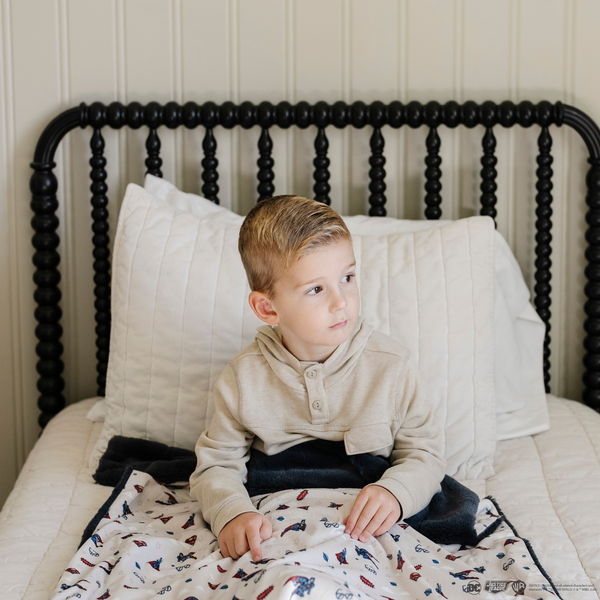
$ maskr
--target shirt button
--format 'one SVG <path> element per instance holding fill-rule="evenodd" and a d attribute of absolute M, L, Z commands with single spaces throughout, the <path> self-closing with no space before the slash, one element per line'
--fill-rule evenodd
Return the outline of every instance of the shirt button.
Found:
<path fill-rule="evenodd" d="M 315 410 L 320 410 L 322 407 L 322 403 L 319 401 L 314 401 L 312 405 Z"/>
<path fill-rule="evenodd" d="M 316 375 L 316 371 L 312 370 L 308 370 L 310 371 L 307 371 L 306 376 L 311 379 L 314 379 Z"/>

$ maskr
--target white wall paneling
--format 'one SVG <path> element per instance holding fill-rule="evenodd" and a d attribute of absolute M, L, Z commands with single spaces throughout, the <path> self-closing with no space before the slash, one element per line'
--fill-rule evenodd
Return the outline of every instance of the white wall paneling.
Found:
<path fill-rule="evenodd" d="M 389 102 L 399 98 L 399 68 L 400 54 L 398 50 L 398 29 L 401 25 L 399 17 L 400 5 L 396 0 L 384 0 L 381 11 L 372 11 L 372 3 L 368 0 L 355 0 L 349 4 L 349 25 L 346 35 L 349 42 L 349 54 L 348 85 L 350 96 L 347 101 L 361 100 L 367 103 L 375 101 Z M 361 130 L 348 130 L 349 143 L 352 153 L 349 165 L 348 202 L 345 212 L 352 214 L 365 214 L 368 209 L 368 199 L 369 193 L 365 186 L 368 181 L 370 145 L 371 127 Z M 389 216 L 397 216 L 399 192 L 398 183 L 399 148 L 400 142 L 398 131 L 385 126 L 381 131 L 385 141 L 384 155 L 386 159 L 386 196 L 393 200 L 390 204 Z M 384 78 L 380 77 L 382 73 L 389 74 Z"/>
<path fill-rule="evenodd" d="M 0 420 L 0 448 L 2 452 L 2 460 L 0 470 L 0 504 L 4 500 L 18 473 L 25 455 L 25 446 L 23 438 L 23 396 L 20 377 L 22 367 L 21 346 L 18 342 L 19 336 L 18 308 L 19 304 L 19 272 L 16 253 L 17 239 L 16 235 L 17 225 L 14 186 L 14 153 L 15 145 L 13 91 L 12 86 L 12 52 L 9 5 L 5 0 L 0 6 L 0 101 L 0 341 L 0 408 L 3 416 Z"/>
<path fill-rule="evenodd" d="M 291 61 L 293 72 L 293 102 L 305 101 L 309 102 L 347 100 L 347 62 L 346 41 L 349 23 L 348 18 L 349 2 L 342 0 L 323 2 L 319 0 L 306 0 L 292 2 L 293 36 L 292 57 Z M 348 187 L 345 175 L 348 169 L 348 132 L 330 128 L 326 132 L 329 142 L 328 156 L 331 162 L 330 167 L 331 203 L 336 210 L 343 211 L 348 202 Z M 305 130 L 298 130 L 291 133 L 294 140 L 294 154 L 293 193 L 312 197 L 314 142 L 317 131 L 314 126 Z"/>
<path fill-rule="evenodd" d="M 565 19 L 565 3 L 561 0 L 521 2 L 514 11 L 516 20 L 514 75 L 513 93 L 516 101 L 529 100 L 535 102 L 547 99 L 551 101 L 569 101 L 563 91 L 567 78 L 566 68 L 569 63 L 565 54 L 565 49 L 571 25 L 569 19 Z M 565 130 L 554 129 L 553 136 L 553 229 L 552 281 L 553 291 L 551 346 L 551 380 L 555 388 L 564 389 L 564 343 L 558 341 L 563 337 L 559 332 L 563 330 L 566 215 L 565 190 Z M 511 170 L 513 178 L 511 189 L 514 195 L 509 225 L 510 237 L 529 284 L 533 286 L 534 261 L 535 257 L 532 240 L 527 234 L 535 221 L 535 197 L 531 193 L 535 185 L 535 172 L 525 167 L 534 163 L 538 151 L 537 134 L 526 130 L 515 130 Z M 551 6 L 543 28 L 538 26 L 540 10 L 545 10 Z M 541 74 L 539 65 L 545 62 L 552 64 L 552 69 Z"/>
<path fill-rule="evenodd" d="M 385 101 L 548 100 L 572 103 L 600 122 L 600 81 L 595 77 L 600 51 L 595 25 L 600 19 L 600 4 L 595 0 L 508 0 L 502 3 L 465 0 L 225 0 L 0 0 L 0 453 L 0 505 L 38 435 L 32 252 L 28 182 L 34 146 L 43 128 L 58 112 L 82 102 L 222 101 Z M 68 403 L 96 394 L 89 165 L 89 131 L 76 130 L 62 143 L 58 155 L 65 378 Z M 554 164 L 552 386 L 555 393 L 578 399 L 582 386 L 584 200 L 585 148 L 575 134 L 552 127 Z M 534 254 L 530 231 L 535 219 L 535 176 L 538 130 L 496 130 L 498 169 L 498 227 L 513 246 L 527 280 L 531 285 Z M 425 130 L 384 128 L 388 215 L 423 219 Z M 440 126 L 443 217 L 464 217 L 478 210 L 482 129 L 452 130 Z M 370 127 L 356 131 L 328 129 L 332 206 L 344 214 L 362 213 L 367 206 Z M 221 204 L 245 214 L 255 201 L 259 131 L 216 129 Z M 312 195 L 315 128 L 294 131 L 273 129 L 276 192 Z M 120 205 L 127 181 L 143 182 L 146 128 L 138 131 L 105 131 L 112 239 Z M 203 129 L 173 131 L 161 128 L 163 175 L 188 191 L 200 192 Z"/>
<path fill-rule="evenodd" d="M 210 100 L 220 103 L 233 98 L 234 86 L 237 86 L 237 71 L 233 64 L 233 60 L 237 55 L 230 42 L 230 2 L 214 2 L 210 0 L 181 0 L 181 32 L 180 47 L 182 99 L 195 101 L 199 103 Z M 183 176 L 182 187 L 191 193 L 200 193 L 202 185 L 200 162 L 202 158 L 202 142 L 204 131 L 194 130 L 183 130 Z M 232 150 L 232 132 L 218 127 L 215 131 L 219 164 L 219 197 L 222 205 L 232 209 L 232 161 L 228 158 L 237 155 Z M 206 81 L 211 81 L 211 86 L 207 88 Z"/>
<path fill-rule="evenodd" d="M 405 101 L 416 100 L 425 103 L 435 99 L 441 103 L 457 98 L 458 88 L 455 69 L 457 62 L 454 22 L 459 5 L 455 2 L 440 3 L 435 0 L 408 0 L 405 16 L 406 21 L 404 30 L 407 37 L 407 56 L 405 82 L 406 86 Z M 413 219 L 423 218 L 423 204 L 426 166 L 424 160 L 426 153 L 425 141 L 429 131 L 425 126 L 415 130 L 408 129 L 405 133 L 406 144 L 404 149 L 405 165 L 403 192 L 405 196 L 403 212 L 398 217 Z M 456 151 L 455 138 L 456 132 L 442 126 L 437 129 L 441 142 L 440 150 L 442 182 L 442 218 L 454 218 L 454 178 L 456 174 L 455 161 Z"/>
<path fill-rule="evenodd" d="M 276 103 L 285 99 L 287 90 L 286 69 L 286 24 L 287 11 L 286 3 L 279 0 L 255 0 L 251 2 L 237 2 L 237 28 L 238 94 L 241 101 L 247 100 L 257 104 L 266 99 Z M 247 214 L 255 202 L 257 195 L 257 167 L 258 153 L 257 144 L 261 131 L 258 127 L 248 132 L 244 131 L 236 132 L 239 138 L 239 166 L 236 210 L 242 214 Z M 288 193 L 287 178 L 287 133 L 277 128 L 272 128 L 269 132 L 273 142 L 273 150 L 272 157 L 275 163 L 275 178 L 273 182 L 276 194 Z M 269 15 L 268 20 L 263 17 Z"/>
<path fill-rule="evenodd" d="M 58 38 L 59 4 L 54 2 L 40 3 L 30 0 L 11 2 L 3 0 L 4 31 L 3 42 L 5 61 L 2 66 L 7 84 L 5 88 L 7 101 L 5 105 L 10 112 L 5 117 L 11 121 L 8 127 L 10 146 L 8 150 L 12 164 L 6 173 L 8 190 L 13 195 L 3 197 L 0 202 L 10 210 L 14 227 L 9 238 L 11 245 L 8 249 L 9 265 L 0 265 L 1 288 L 10 289 L 11 305 L 9 318 L 12 335 L 9 352 L 13 359 L 11 367 L 2 364 L 1 369 L 12 368 L 13 392 L 3 387 L 0 393 L 2 411 L 12 403 L 17 407 L 16 421 L 12 427 L 13 435 L 2 439 L 3 453 L 5 444 L 17 444 L 16 454 L 19 460 L 19 467 L 38 437 L 36 397 L 36 382 L 35 327 L 32 278 L 33 274 L 29 198 L 30 163 L 36 141 L 45 123 L 61 110 L 60 60 Z M 4 497 L 10 486 L 10 465 L 1 464 Z M 34 15 L 38 26 L 32 26 L 32 15 Z M 21 394 L 16 399 L 12 394 Z M 61 161 L 58 155 L 59 170 Z M 64 263 L 61 267 L 64 274 Z"/>
<path fill-rule="evenodd" d="M 65 339 L 65 370 L 73 374 L 66 383 L 68 398 L 95 396 L 96 390 L 95 344 L 89 344 L 89 340 L 95 340 L 95 320 L 90 318 L 89 307 L 93 305 L 93 269 L 90 191 L 90 132 L 77 129 L 66 138 L 64 147 L 69 149 L 70 178 L 68 195 L 61 193 L 60 198 L 65 208 L 64 234 L 65 263 L 70 268 L 62 284 L 69 290 L 63 300 Z M 89 90 L 98 87 L 98 101 L 109 103 L 118 97 L 117 54 L 116 4 L 111 0 L 71 0 L 62 3 L 61 56 L 65 73 L 63 104 L 66 108 L 89 100 Z M 111 199 L 117 197 L 121 158 L 117 133 L 106 130 L 103 134 L 106 144 L 108 179 L 108 194 Z M 117 207 L 113 205 L 109 233 L 113 238 L 116 227 Z M 80 23 L 94 23 L 94 27 L 80 27 Z M 77 287 L 70 282 L 78 282 Z"/>
<path fill-rule="evenodd" d="M 567 193 L 564 200 L 567 204 L 565 213 L 567 230 L 565 236 L 568 241 L 566 246 L 563 317 L 563 330 L 565 351 L 564 366 L 565 377 L 564 390 L 571 397 L 578 397 L 581 386 L 580 379 L 583 350 L 581 346 L 584 295 L 580 283 L 583 277 L 585 240 L 584 235 L 586 227 L 585 219 L 586 205 L 580 200 L 586 195 L 583 176 L 587 170 L 585 146 L 577 134 L 568 131 L 568 172 Z M 565 8 L 565 22 L 570 23 L 564 51 L 569 60 L 565 81 L 566 101 L 587 112 L 598 122 L 600 118 L 599 102 L 600 94 L 599 83 L 594 76 L 600 52 L 600 39 L 592 33 L 592 20 L 600 18 L 600 4 L 592 0 L 577 0 L 577 2 L 568 2 Z"/>

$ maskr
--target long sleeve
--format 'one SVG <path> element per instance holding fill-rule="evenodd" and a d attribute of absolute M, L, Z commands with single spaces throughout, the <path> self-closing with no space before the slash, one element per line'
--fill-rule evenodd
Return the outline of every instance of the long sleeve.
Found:
<path fill-rule="evenodd" d="M 237 380 L 232 368 L 228 366 L 216 382 L 214 390 L 215 411 L 208 429 L 202 433 L 196 445 L 197 468 L 190 478 L 190 490 L 192 497 L 198 500 L 204 519 L 209 523 L 214 534 L 218 536 L 223 527 L 233 518 L 245 512 L 257 512 L 251 501 L 244 485 L 247 473 L 246 465 L 254 435 L 248 431 L 240 424 L 238 407 L 239 395 Z"/>
<path fill-rule="evenodd" d="M 409 356 L 404 372 L 400 374 L 397 398 L 397 414 L 400 425 L 394 436 L 394 445 L 390 458 L 391 466 L 376 484 L 387 489 L 398 499 L 402 508 L 402 518 L 406 519 L 426 507 L 431 499 L 441 488 L 440 483 L 445 474 L 446 462 L 442 453 L 441 433 L 435 417 L 428 393 L 419 377 L 418 370 L 413 360 Z"/>

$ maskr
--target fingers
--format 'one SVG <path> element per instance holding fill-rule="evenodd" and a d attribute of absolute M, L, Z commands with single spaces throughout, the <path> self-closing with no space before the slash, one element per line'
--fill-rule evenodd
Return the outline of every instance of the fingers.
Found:
<path fill-rule="evenodd" d="M 218 538 L 219 544 L 223 557 L 230 557 L 236 560 L 250 550 L 252 558 L 255 562 L 262 560 L 261 543 L 271 537 L 272 533 L 272 525 L 270 520 L 261 515 L 256 515 L 252 513 L 243 513 L 238 517 L 231 520 L 223 529 Z"/>
<path fill-rule="evenodd" d="M 377 504 L 368 500 L 366 503 L 358 502 L 359 498 L 358 498 L 349 516 L 349 523 L 346 528 L 353 539 L 362 539 L 361 536 L 366 527 L 377 512 L 378 508 Z M 359 504 L 360 508 L 360 513 L 356 516 L 354 514 L 356 504 Z M 351 525 L 350 521 L 355 521 L 353 528 L 349 529 Z"/>
<path fill-rule="evenodd" d="M 388 531 L 396 522 L 396 517 L 395 513 L 390 513 L 386 519 L 383 522 L 372 534 L 375 537 L 382 535 Z"/>
<path fill-rule="evenodd" d="M 270 520 L 265 517 L 264 516 L 260 530 L 260 537 L 261 541 L 265 541 L 271 538 L 272 534 L 272 524 Z"/>
<path fill-rule="evenodd" d="M 262 557 L 260 546 L 261 542 L 260 529 L 253 527 L 246 530 L 246 535 L 252 557 L 255 562 L 260 561 Z"/>
<path fill-rule="evenodd" d="M 248 528 L 237 530 L 234 535 L 235 552 L 237 556 L 232 554 L 233 558 L 237 559 L 244 554 L 249 551 L 247 532 L 248 534 Z"/>
<path fill-rule="evenodd" d="M 372 486 L 363 489 L 358 495 L 349 515 L 344 521 L 346 525 L 345 530 L 352 538 L 365 542 L 372 535 L 378 536 L 386 532 L 395 522 L 399 515 L 399 504 L 393 495 L 384 488 L 374 489 L 379 486 Z"/>
<path fill-rule="evenodd" d="M 346 520 L 345 533 L 352 535 L 354 529 L 359 517 L 360 517 L 363 508 L 366 504 L 368 499 L 366 495 L 361 491 L 357 497 L 351 510 Z"/>
<path fill-rule="evenodd" d="M 368 502 L 363 510 L 351 535 L 354 539 L 358 539 L 362 542 L 367 541 L 371 534 L 385 519 L 388 513 L 383 507 L 378 507 L 374 502 Z"/>
<path fill-rule="evenodd" d="M 219 544 L 221 553 L 224 558 L 230 557 L 230 552 L 229 552 L 225 541 L 223 541 L 219 540 Z"/>

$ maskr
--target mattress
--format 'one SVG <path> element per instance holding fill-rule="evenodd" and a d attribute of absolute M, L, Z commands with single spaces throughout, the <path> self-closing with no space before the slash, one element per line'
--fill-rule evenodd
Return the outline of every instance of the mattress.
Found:
<path fill-rule="evenodd" d="M 97 399 L 88 399 L 69 406 L 51 420 L 31 452 L 0 515 L 0 598 L 7 600 L 26 599 L 47 600 L 70 557 L 79 545 L 84 528 L 111 493 L 112 488 L 95 484 L 87 460 L 102 429 L 102 423 L 93 423 L 85 417 Z"/>
<path fill-rule="evenodd" d="M 492 495 L 519 534 L 529 540 L 539 560 L 565 600 L 597 600 L 600 596 L 600 416 L 582 404 L 549 396 L 548 401 L 552 428 L 542 434 L 498 442 L 495 460 L 496 474 L 490 479 L 464 482 L 482 497 Z M 9 600 L 24 598 L 46 600 L 52 592 L 67 563 L 79 545 L 84 528 L 113 490 L 94 484 L 88 458 L 103 425 L 86 420 L 86 415 L 95 400 L 89 399 L 70 406 L 52 420 L 31 453 L 0 516 L 0 597 Z"/>

